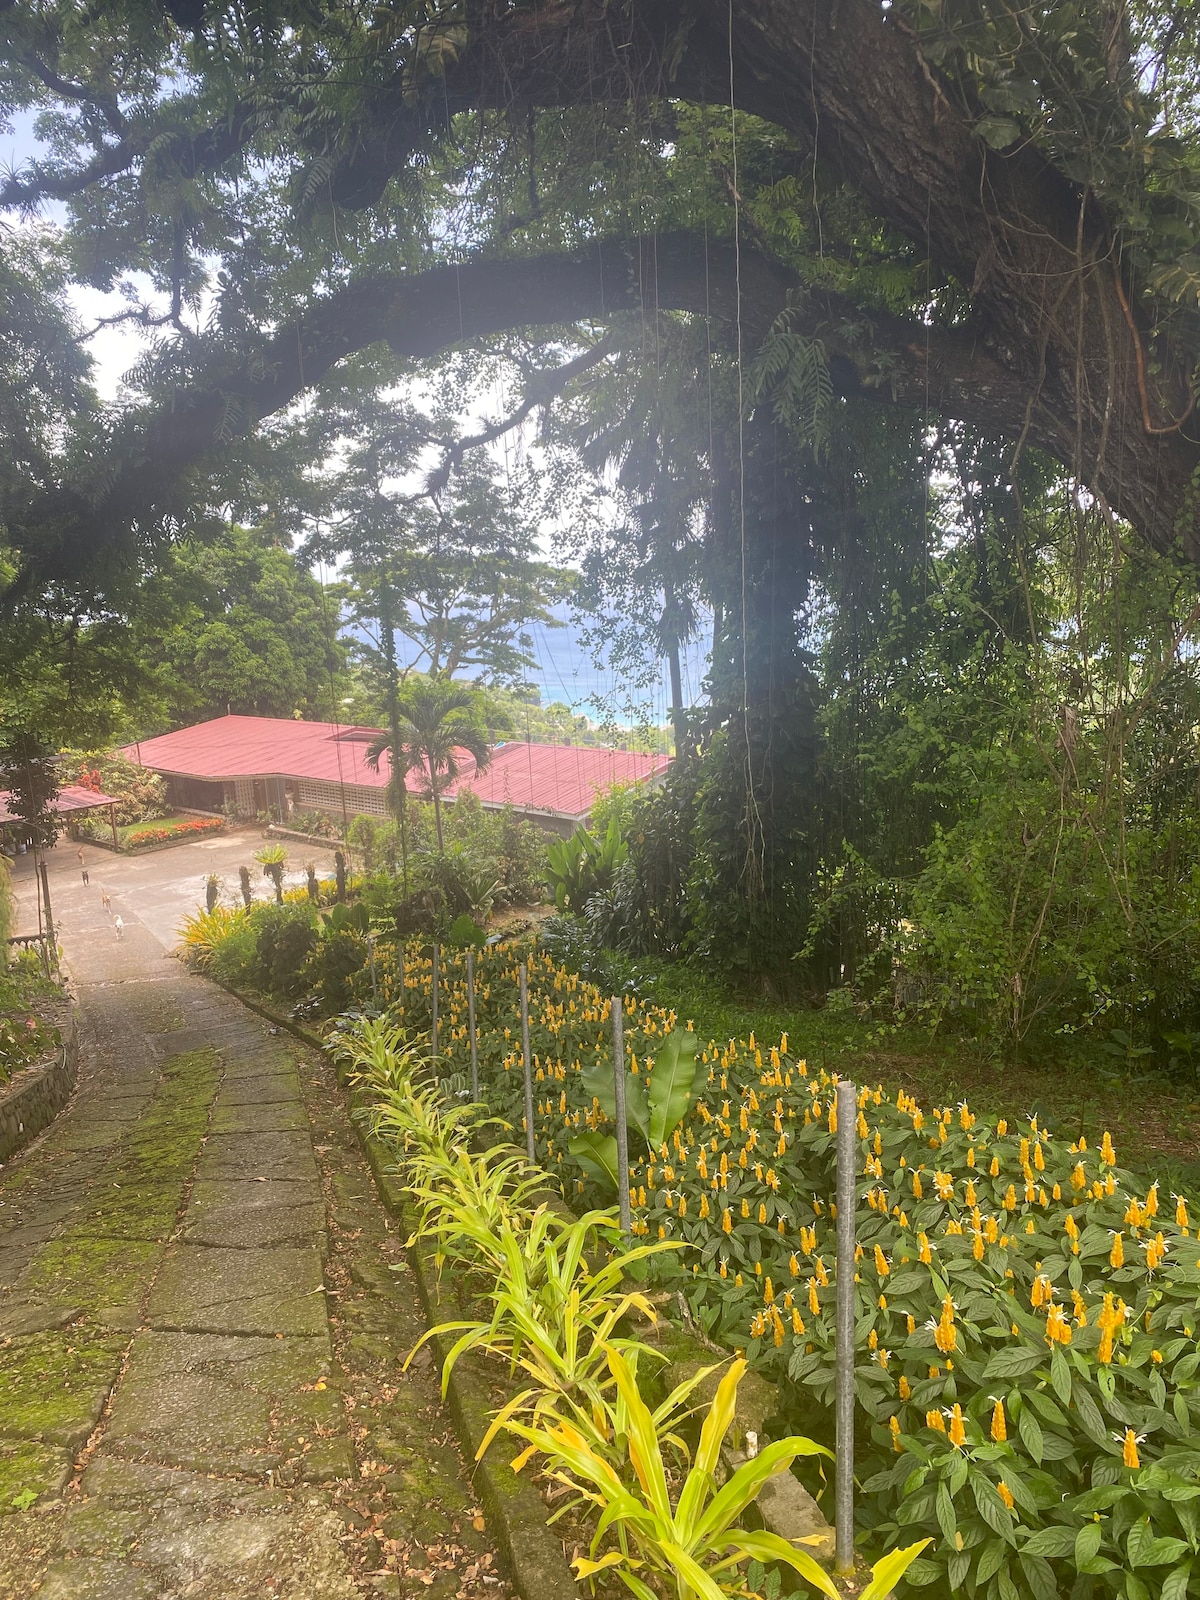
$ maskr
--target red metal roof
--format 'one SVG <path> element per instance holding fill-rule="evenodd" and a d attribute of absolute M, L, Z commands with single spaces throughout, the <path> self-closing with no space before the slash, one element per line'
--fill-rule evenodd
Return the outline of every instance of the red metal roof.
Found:
<path fill-rule="evenodd" d="M 268 777 L 299 778 L 383 789 L 389 781 L 389 758 L 382 756 L 378 773 L 365 763 L 366 749 L 377 730 L 306 721 L 230 715 L 125 747 L 124 756 L 158 772 L 213 781 Z M 512 742 L 495 747 L 490 765 L 482 774 L 473 773 L 471 757 L 462 751 L 464 776 L 446 791 L 449 797 L 464 787 L 472 789 L 483 803 L 576 818 L 588 814 L 597 794 L 617 783 L 644 781 L 664 773 L 671 758 L 598 747 Z M 407 775 L 406 787 L 417 794 L 427 787 L 416 772 Z"/>
<path fill-rule="evenodd" d="M 59 789 L 57 797 L 49 809 L 57 814 L 80 812 L 120 803 L 120 801 L 87 787 L 75 785 L 64 785 Z M 7 817 L 14 820 L 21 820 L 18 813 L 12 810 L 9 804 L 10 792 L 0 790 L 0 818 Z"/>
<path fill-rule="evenodd" d="M 386 752 L 381 758 L 378 772 L 366 763 L 366 751 L 377 730 L 302 720 L 229 715 L 127 746 L 122 753 L 131 760 L 162 773 L 214 781 L 269 777 L 298 778 L 384 789 L 390 780 L 390 764 Z M 422 788 L 419 775 L 409 773 L 406 786 L 414 793 Z"/>
<path fill-rule="evenodd" d="M 592 746 L 512 742 L 495 747 L 488 767 L 455 787 L 472 789 L 484 804 L 501 805 L 510 804 L 518 811 L 528 810 L 580 819 L 589 813 L 598 794 L 614 785 L 648 781 L 667 771 L 671 757 Z"/>

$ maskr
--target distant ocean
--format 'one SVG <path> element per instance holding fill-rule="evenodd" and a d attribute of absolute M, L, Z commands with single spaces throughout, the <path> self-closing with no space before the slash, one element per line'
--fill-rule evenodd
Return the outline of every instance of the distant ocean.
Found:
<path fill-rule="evenodd" d="M 668 675 L 665 661 L 657 681 L 645 690 L 626 685 L 607 663 L 598 667 L 580 637 L 566 604 L 555 609 L 562 626 L 535 625 L 531 630 L 536 661 L 528 680 L 539 688 L 542 704 L 565 703 L 573 713 L 586 715 L 594 721 L 602 720 L 606 709 L 619 724 L 642 718 L 657 726 L 667 720 L 670 704 Z M 702 632 L 686 649 L 681 662 L 685 702 L 693 705 L 703 698 L 703 681 L 708 671 L 706 632 Z M 403 661 L 405 641 L 397 639 Z"/>

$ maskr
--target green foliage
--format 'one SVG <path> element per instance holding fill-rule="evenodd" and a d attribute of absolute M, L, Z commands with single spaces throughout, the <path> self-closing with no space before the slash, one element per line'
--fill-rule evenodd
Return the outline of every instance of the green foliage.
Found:
<path fill-rule="evenodd" d="M 58 774 L 51 747 L 42 738 L 26 728 L 0 724 L 0 784 L 10 795 L 8 809 L 21 819 L 25 830 L 38 846 L 49 847 L 53 842 L 58 828 L 53 808 L 59 789 Z"/>
<path fill-rule="evenodd" d="M 117 799 L 116 820 L 122 826 L 164 816 L 167 811 L 165 782 L 160 776 L 127 759 L 117 750 L 68 751 L 63 752 L 60 769 L 61 781 L 101 792 Z M 86 820 L 84 826 L 90 831 L 105 833 L 108 827 L 107 816 L 103 813 Z"/>
<path fill-rule="evenodd" d="M 688 1112 L 699 1070 L 696 1034 L 676 1027 L 667 1036 L 650 1064 L 626 1074 L 625 1100 L 628 1123 L 640 1133 L 650 1151 L 663 1149 Z M 591 1176 L 608 1187 L 616 1188 L 616 1142 L 613 1136 L 591 1131 L 573 1136 L 567 1148 Z M 611 1122 L 617 1114 L 613 1068 L 599 1059 L 584 1071 L 583 1086 Z"/>
<path fill-rule="evenodd" d="M 61 1044 L 60 1030 L 50 1019 L 52 1012 L 50 1003 L 63 1001 L 64 995 L 60 986 L 45 977 L 37 954 L 31 950 L 25 951 L 9 964 L 6 947 L 0 946 L 3 956 L 0 966 L 0 1088 L 15 1073 L 44 1059 Z M 3 934 L 5 868 L 0 864 L 0 934 Z"/>
<path fill-rule="evenodd" d="M 314 915 L 307 906 L 257 906 L 251 915 L 255 930 L 255 986 L 268 993 L 295 999 L 307 986 L 306 963 L 317 941 Z"/>
<path fill-rule="evenodd" d="M 628 845 L 614 815 L 601 837 L 580 826 L 567 840 L 554 840 L 548 847 L 548 880 L 558 910 L 580 914 L 592 896 L 610 889 L 616 873 L 628 855 Z"/>
<path fill-rule="evenodd" d="M 395 1024 L 384 1021 L 357 1023 L 335 1046 L 375 1101 L 370 1112 L 373 1129 L 392 1143 L 422 1217 L 421 1235 L 436 1240 L 439 1263 L 451 1259 L 478 1287 L 485 1315 L 444 1324 L 423 1337 L 458 1335 L 443 1365 L 443 1383 L 466 1351 L 485 1353 L 525 1384 L 497 1413 L 477 1452 L 480 1457 L 502 1428 L 526 1443 L 515 1468 L 539 1454 L 547 1476 L 576 1497 L 562 1510 L 589 1507 L 596 1524 L 589 1557 L 574 1562 L 579 1578 L 611 1570 L 639 1600 L 655 1596 L 647 1577 L 667 1584 L 679 1600 L 718 1600 L 744 1592 L 739 1570 L 753 1560 L 784 1563 L 829 1596 L 838 1591 L 810 1555 L 773 1534 L 746 1530 L 739 1521 L 764 1486 L 800 1456 L 824 1453 L 808 1439 L 793 1437 L 773 1443 L 719 1481 L 722 1445 L 730 1427 L 745 1361 L 735 1361 L 723 1377 L 701 1426 L 694 1458 L 680 1435 L 695 1389 L 714 1369 L 702 1369 L 652 1410 L 644 1398 L 639 1373 L 659 1352 L 620 1333 L 621 1318 L 633 1310 L 652 1321 L 656 1316 L 644 1292 L 624 1286 L 631 1268 L 672 1248 L 661 1243 L 617 1252 L 612 1212 L 565 1218 L 538 1199 L 535 1177 L 504 1148 L 473 1156 L 468 1143 L 481 1121 L 477 1107 L 442 1108 L 436 1088 L 423 1077 L 421 1059 Z M 878 1563 L 865 1595 L 880 1600 L 924 1547 L 925 1540 Z"/>
<path fill-rule="evenodd" d="M 865 1540 L 902 1547 L 919 1535 L 933 1540 L 907 1581 L 940 1597 L 963 1589 L 991 1600 L 1011 1591 L 1022 1600 L 1069 1592 L 1099 1530 L 1098 1596 L 1154 1595 L 1172 1563 L 1194 1561 L 1200 1532 L 1187 1509 L 1200 1495 L 1200 1453 L 1193 1445 L 1200 1394 L 1200 1247 L 1195 1238 L 1196 1207 L 1121 1166 L 1109 1141 L 1029 1120 L 985 1124 L 964 1105 L 926 1112 L 912 1097 L 859 1091 L 856 1340 L 857 1458 L 868 1490 L 859 1503 Z M 665 1287 L 684 1295 L 696 1325 L 776 1378 L 792 1402 L 788 1420 L 828 1444 L 834 1373 L 834 1081 L 791 1056 L 787 1043 L 699 1038 L 702 1079 L 666 1150 L 631 1150 L 635 1232 L 685 1243 L 679 1270 L 655 1269 Z M 531 1040 L 537 1066 L 535 1133 L 539 1157 L 573 1199 L 585 1190 L 563 1146 L 585 1129 L 606 1138 L 610 1113 L 597 1093 L 612 1073 L 610 1021 L 604 997 L 535 956 L 530 962 Z M 487 1106 L 521 1125 L 517 985 L 513 955 L 498 950 L 479 957 L 480 1062 Z M 465 1069 L 465 1045 L 452 1034 L 464 1006 L 462 964 L 445 955 L 441 1005 L 452 1026 L 438 1063 L 452 1084 Z M 644 1063 L 675 1026 L 672 1015 L 636 1003 L 627 1008 L 626 1049 Z M 420 1028 L 428 1016 L 428 965 L 408 952 L 405 1021 Z"/>

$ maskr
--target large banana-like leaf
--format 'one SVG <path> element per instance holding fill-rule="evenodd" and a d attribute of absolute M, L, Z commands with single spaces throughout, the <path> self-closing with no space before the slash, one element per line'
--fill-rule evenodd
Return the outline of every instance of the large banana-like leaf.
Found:
<path fill-rule="evenodd" d="M 583 1069 L 581 1080 L 585 1094 L 595 1099 L 610 1121 L 616 1122 L 616 1102 L 614 1070 L 611 1064 L 598 1056 Z M 625 1089 L 627 1124 L 637 1130 L 648 1141 L 650 1124 L 645 1074 L 625 1073 Z"/>
<path fill-rule="evenodd" d="M 603 1135 L 594 1130 L 573 1136 L 569 1141 L 567 1148 L 588 1174 L 594 1180 L 614 1192 L 618 1190 L 618 1167 L 617 1140 L 611 1135 Z"/>
<path fill-rule="evenodd" d="M 657 1053 L 650 1076 L 648 1092 L 649 1120 L 648 1137 L 652 1149 L 657 1150 L 667 1139 L 680 1122 L 688 1109 L 699 1064 L 697 1057 L 697 1037 L 694 1032 L 677 1028 L 672 1030 Z"/>

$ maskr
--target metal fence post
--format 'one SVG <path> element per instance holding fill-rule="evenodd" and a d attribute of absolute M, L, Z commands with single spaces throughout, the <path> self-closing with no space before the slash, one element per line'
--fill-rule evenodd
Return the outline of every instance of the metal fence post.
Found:
<path fill-rule="evenodd" d="M 530 1163 L 536 1162 L 536 1148 L 534 1130 L 532 1075 L 529 1023 L 527 966 L 522 962 L 519 967 L 524 1089 L 524 1105 L 526 1125 L 526 1148 Z"/>
<path fill-rule="evenodd" d="M 480 1096 L 476 1020 L 475 971 L 475 953 L 470 949 L 467 954 L 467 984 L 468 1018 L 471 1071 L 471 1093 L 472 1101 L 478 1103 Z"/>
<path fill-rule="evenodd" d="M 611 1001 L 614 1056 L 614 1083 L 619 1213 L 622 1233 L 628 1238 L 632 1231 L 627 1124 L 625 1067 L 623 1037 L 623 1011 L 621 997 L 614 997 Z"/>
<path fill-rule="evenodd" d="M 439 977 L 439 951 L 436 941 L 432 948 L 431 1016 L 431 1057 L 435 1070 L 438 1056 L 438 999 Z"/>
<path fill-rule="evenodd" d="M 368 929 L 366 937 L 373 1004 L 378 1005 L 378 992 L 374 942 L 372 933 Z"/>
<path fill-rule="evenodd" d="M 837 1238 L 835 1415 L 836 1429 L 836 1542 L 834 1572 L 841 1576 L 851 1572 L 854 1560 L 854 1385 L 855 1347 L 855 1233 L 857 1130 L 857 1097 L 853 1083 L 840 1080 L 836 1092 L 837 1122 L 836 1147 Z"/>

